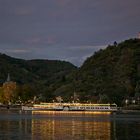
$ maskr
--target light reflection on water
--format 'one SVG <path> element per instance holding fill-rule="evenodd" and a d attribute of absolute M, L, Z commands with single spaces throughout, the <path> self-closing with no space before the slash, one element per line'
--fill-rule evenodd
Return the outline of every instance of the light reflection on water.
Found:
<path fill-rule="evenodd" d="M 140 114 L 136 115 L 132 114 L 127 114 L 113 115 L 109 113 L 99 113 L 69 112 L 17 112 L 9 111 L 1 112 L 0 110 L 0 139 L 9 140 L 13 139 L 16 140 L 26 139 L 27 140 L 118 140 L 123 139 L 127 140 L 132 139 L 140 139 Z"/>
<path fill-rule="evenodd" d="M 63 111 L 59 112 L 51 111 L 36 111 L 32 113 L 35 114 L 43 114 L 52 117 L 46 120 L 39 120 L 33 119 L 32 122 L 32 133 L 33 139 L 45 139 L 47 134 L 47 139 L 55 139 L 60 140 L 64 139 L 71 140 L 80 140 L 85 139 L 83 140 L 94 139 L 99 139 L 110 140 L 110 129 L 111 125 L 109 121 L 100 122 L 98 121 L 90 121 L 89 118 L 98 117 L 100 117 L 96 115 L 101 115 L 108 119 L 110 112 L 69 112 Z M 37 134 L 39 133 L 43 134 L 40 136 Z M 101 132 L 102 129 L 102 134 Z"/>
<path fill-rule="evenodd" d="M 47 136 L 47 139 L 55 139 L 55 138 L 60 140 L 62 139 L 66 140 L 65 139 L 69 140 L 72 139 L 79 139 L 79 140 L 83 139 L 87 140 L 88 139 L 103 139 L 110 140 L 110 123 L 108 122 L 85 122 L 70 120 L 63 121 L 55 120 L 42 120 L 44 121 L 36 120 L 32 120 L 32 133 L 33 139 L 37 138 L 45 139 Z M 43 134 L 40 136 L 37 134 L 39 133 Z M 102 134 L 101 132 L 102 129 Z"/>

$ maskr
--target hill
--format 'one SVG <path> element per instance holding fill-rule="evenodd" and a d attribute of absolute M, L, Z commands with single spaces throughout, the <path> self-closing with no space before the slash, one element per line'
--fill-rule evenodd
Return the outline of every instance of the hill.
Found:
<path fill-rule="evenodd" d="M 106 49 L 102 50 L 100 50 L 86 60 L 79 70 L 77 72 L 75 82 L 77 94 L 82 95 L 81 98 L 88 100 L 106 102 L 114 102 L 120 104 L 121 104 L 124 98 L 129 97 L 133 97 L 140 92 L 140 40 L 138 39 L 130 39 L 118 44 L 116 43 L 113 45 L 109 45 Z"/>
<path fill-rule="evenodd" d="M 69 74 L 77 69 L 77 67 L 72 64 L 68 62 L 55 60 L 28 60 L 18 59 L 8 56 L 4 54 L 0 54 L 0 78 L 1 86 L 3 82 L 5 82 L 8 73 L 10 73 L 11 80 L 17 82 L 18 87 L 19 86 L 21 85 L 22 87 L 22 91 L 20 86 L 20 95 L 23 91 L 23 93 L 32 95 L 38 95 L 43 96 L 46 98 L 54 92 L 60 86 L 65 83 L 66 80 Z M 69 80 L 66 81 L 70 81 L 72 80 L 68 78 Z"/>
<path fill-rule="evenodd" d="M 28 60 L 18 59 L 8 56 L 4 54 L 0 54 L 0 77 L 1 81 L 5 81 L 5 77 L 6 78 L 8 73 L 10 73 L 12 81 L 13 80 L 22 83 L 26 83 L 35 82 L 38 80 L 42 80 L 49 81 L 52 79 L 60 77 L 67 74 L 76 69 L 76 66 L 68 62 L 55 60 Z"/>

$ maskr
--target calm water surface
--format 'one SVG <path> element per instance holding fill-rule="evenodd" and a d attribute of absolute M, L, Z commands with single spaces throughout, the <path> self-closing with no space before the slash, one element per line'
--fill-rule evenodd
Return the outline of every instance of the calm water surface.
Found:
<path fill-rule="evenodd" d="M 0 140 L 56 140 L 140 140 L 140 114 L 138 113 L 124 114 L 118 114 L 96 113 L 73 112 L 32 112 L 10 111 L 6 110 L 4 111 L 0 111 Z"/>

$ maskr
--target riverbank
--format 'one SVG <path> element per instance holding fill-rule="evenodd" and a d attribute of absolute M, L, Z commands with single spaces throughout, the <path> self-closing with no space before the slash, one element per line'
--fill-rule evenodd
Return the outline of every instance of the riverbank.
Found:
<path fill-rule="evenodd" d="M 21 105 L 1 105 L 0 108 L 0 110 L 21 110 Z"/>
<path fill-rule="evenodd" d="M 140 105 L 131 105 L 127 106 L 118 108 L 118 111 L 116 112 L 121 113 L 140 113 Z"/>
<path fill-rule="evenodd" d="M 140 113 L 140 110 L 118 110 L 117 113 L 119 114 L 123 113 L 122 114 L 128 113 L 126 114 L 131 113 Z"/>
<path fill-rule="evenodd" d="M 121 107 L 121 109 L 126 110 L 140 110 L 140 105 L 126 105 L 128 106 Z"/>

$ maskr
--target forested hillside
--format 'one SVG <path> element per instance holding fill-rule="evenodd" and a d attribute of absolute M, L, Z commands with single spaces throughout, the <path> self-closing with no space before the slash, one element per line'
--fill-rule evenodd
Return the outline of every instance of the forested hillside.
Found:
<path fill-rule="evenodd" d="M 17 94 L 26 100 L 28 100 L 34 96 L 39 96 L 45 100 L 49 100 L 53 98 L 53 94 L 55 90 L 65 83 L 66 80 L 69 81 L 69 82 L 73 80 L 71 78 L 67 78 L 69 74 L 76 70 L 78 68 L 68 62 L 55 60 L 25 60 L 13 58 L 4 54 L 0 54 L 0 79 L 1 87 L 6 80 L 8 73 L 10 74 L 11 81 L 15 81 L 17 84 L 17 90 L 18 90 L 16 94 Z"/>
<path fill-rule="evenodd" d="M 76 82 L 76 89 L 78 93 L 85 96 L 89 99 L 96 100 L 103 102 L 115 102 L 120 104 L 124 98 L 129 97 L 134 97 L 134 96 L 139 94 L 140 84 L 140 40 L 138 39 L 130 39 L 118 44 L 114 42 L 114 45 L 109 45 L 106 49 L 102 50 L 100 50 L 86 60 L 79 70 L 77 71 Z"/>

